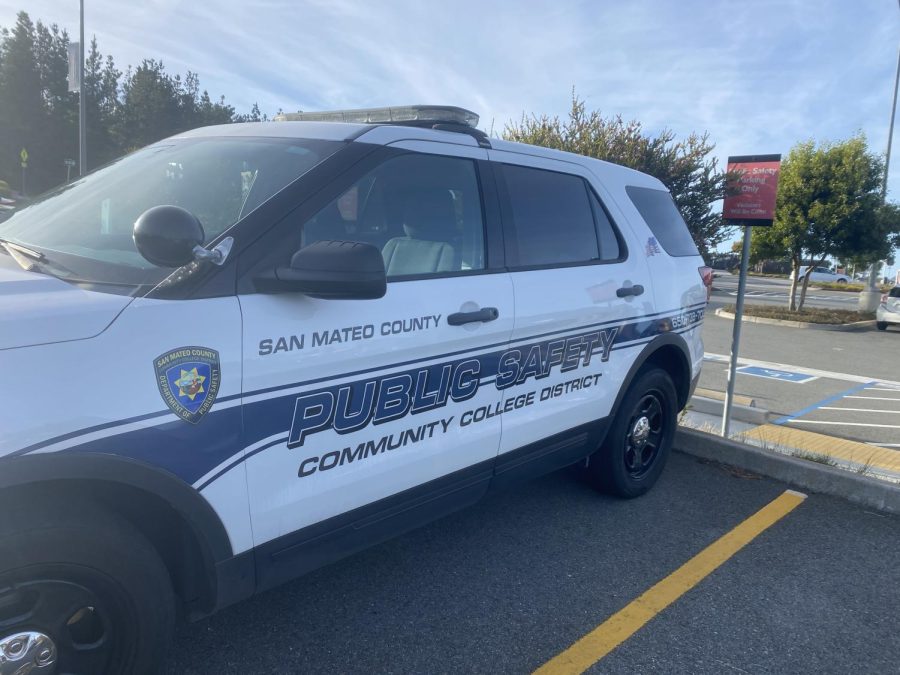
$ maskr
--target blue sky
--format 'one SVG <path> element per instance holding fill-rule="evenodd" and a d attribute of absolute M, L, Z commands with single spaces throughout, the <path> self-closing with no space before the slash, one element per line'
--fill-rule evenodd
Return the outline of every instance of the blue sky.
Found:
<path fill-rule="evenodd" d="M 321 0 L 145 0 L 131 4 L 116 0 L 86 0 L 86 34 L 96 34 L 102 52 L 113 54 L 121 69 L 146 57 L 161 58 L 170 71 L 195 70 L 212 96 L 222 94 L 242 112 L 257 101 L 263 111 L 325 109 L 423 102 L 461 105 L 481 114 L 483 128 L 500 133 L 505 122 L 526 112 L 565 113 L 573 85 L 591 108 L 642 121 L 651 131 L 667 126 L 680 135 L 708 130 L 722 162 L 729 154 L 786 153 L 799 139 L 837 140 L 863 130 L 873 150 L 884 152 L 900 30 L 900 10 L 895 0 L 757 0 L 752 2 L 701 0 L 485 1 Z M 0 0 L 0 25 L 11 26 L 19 8 L 47 23 L 57 23 L 77 37 L 78 0 Z M 890 196 L 900 201 L 900 146 L 889 184 Z"/>

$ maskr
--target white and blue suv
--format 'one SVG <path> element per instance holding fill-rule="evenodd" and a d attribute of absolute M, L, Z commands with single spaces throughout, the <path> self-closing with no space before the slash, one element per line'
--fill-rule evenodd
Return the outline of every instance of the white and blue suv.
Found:
<path fill-rule="evenodd" d="M 455 107 L 414 107 L 285 116 L 281 121 L 202 128 L 160 141 L 43 196 L 0 226 L 0 672 L 127 673 L 156 669 L 178 613 L 192 620 L 480 499 L 487 491 L 576 464 L 597 487 L 625 498 L 641 495 L 658 479 L 670 450 L 677 417 L 698 379 L 703 352 L 700 334 L 710 276 L 668 191 L 651 176 L 586 157 L 489 138 L 475 128 L 478 116 Z"/>

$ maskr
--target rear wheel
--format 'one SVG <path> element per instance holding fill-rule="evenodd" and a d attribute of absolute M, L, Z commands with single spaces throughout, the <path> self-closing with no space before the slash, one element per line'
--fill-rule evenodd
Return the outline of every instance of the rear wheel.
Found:
<path fill-rule="evenodd" d="M 0 672 L 65 673 L 70 675 L 116 673 L 148 673 L 157 670 L 174 627 L 174 599 L 168 572 L 151 544 L 125 521 L 98 508 L 68 505 L 59 508 L 11 509 L 0 524 Z"/>
<path fill-rule="evenodd" d="M 655 368 L 644 372 L 637 377 L 620 404 L 619 410 L 600 449 L 591 456 L 587 469 L 589 478 L 596 487 L 605 492 L 624 498 L 633 498 L 646 493 L 655 483 L 661 474 L 670 452 L 677 422 L 677 395 L 670 376 L 663 370 Z"/>
<path fill-rule="evenodd" d="M 888 323 L 879 321 L 876 324 L 877 329 L 881 331 L 885 331 L 888 327 Z"/>
<path fill-rule="evenodd" d="M 839 278 L 837 281 L 838 284 L 847 284 L 848 282 L 848 280 L 847 279 Z"/>

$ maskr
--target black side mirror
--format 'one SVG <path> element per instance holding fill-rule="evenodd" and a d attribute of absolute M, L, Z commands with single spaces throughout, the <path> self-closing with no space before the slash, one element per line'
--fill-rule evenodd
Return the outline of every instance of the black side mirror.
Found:
<path fill-rule="evenodd" d="M 192 213 L 180 207 L 169 205 L 161 205 L 149 209 L 139 216 L 133 227 L 133 239 L 138 252 L 147 260 L 156 266 L 176 268 L 195 260 L 195 247 L 202 247 L 205 236 L 201 223 Z"/>
<path fill-rule="evenodd" d="M 327 299 L 375 299 L 383 297 L 386 292 L 386 274 L 381 250 L 371 244 L 347 241 L 324 241 L 316 242 L 297 251 L 293 256 L 288 267 L 281 266 L 256 280 L 257 286 L 262 290 L 273 292 L 301 292 L 313 297 Z"/>

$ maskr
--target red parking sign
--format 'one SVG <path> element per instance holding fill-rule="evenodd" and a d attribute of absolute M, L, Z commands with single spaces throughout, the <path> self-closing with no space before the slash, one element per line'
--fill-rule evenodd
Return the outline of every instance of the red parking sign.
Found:
<path fill-rule="evenodd" d="M 734 174 L 735 178 L 728 182 L 723 209 L 723 217 L 728 220 L 743 221 L 764 221 L 751 224 L 770 224 L 774 219 L 781 155 L 744 156 L 729 157 L 727 167 L 728 174 Z"/>

